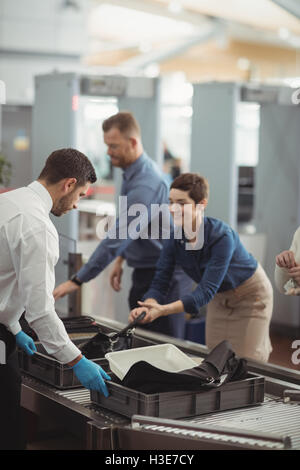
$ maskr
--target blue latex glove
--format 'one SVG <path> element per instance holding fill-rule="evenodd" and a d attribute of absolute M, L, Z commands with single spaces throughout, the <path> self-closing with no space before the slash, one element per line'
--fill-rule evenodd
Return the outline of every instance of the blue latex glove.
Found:
<path fill-rule="evenodd" d="M 74 370 L 75 374 L 83 386 L 91 390 L 96 390 L 103 393 L 106 398 L 109 395 L 104 379 L 111 380 L 110 376 L 97 364 L 87 359 L 83 356 L 72 368 Z"/>
<path fill-rule="evenodd" d="M 22 331 L 20 331 L 16 336 L 16 342 L 19 347 L 24 350 L 27 354 L 31 356 L 32 355 L 37 351 L 37 349 L 33 340 L 33 339 Z"/>

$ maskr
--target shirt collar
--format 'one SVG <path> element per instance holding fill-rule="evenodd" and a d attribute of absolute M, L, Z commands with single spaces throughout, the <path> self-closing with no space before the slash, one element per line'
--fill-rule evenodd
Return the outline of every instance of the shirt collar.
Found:
<path fill-rule="evenodd" d="M 144 163 L 146 159 L 146 157 L 145 153 L 142 153 L 138 159 L 125 169 L 123 173 L 123 177 L 126 181 L 130 180 L 135 173 L 141 168 Z"/>
<path fill-rule="evenodd" d="M 204 227 L 204 232 L 203 234 L 204 238 L 203 242 L 204 242 L 200 249 L 201 250 L 206 242 L 206 238 L 207 222 L 207 218 L 205 215 L 203 219 Z M 182 230 L 182 237 L 178 240 L 181 246 L 184 243 L 188 243 L 189 241 L 186 236 L 184 231 Z M 177 234 L 181 229 L 180 227 L 175 227 L 174 233 L 177 229 L 178 230 Z M 194 249 L 196 250 L 189 250 L 191 251 L 195 251 L 199 250 L 199 248 Z M 203 228 L 202 228 L 198 230 L 203 230 Z"/>
<path fill-rule="evenodd" d="M 41 199 L 48 213 L 51 211 L 53 205 L 53 201 L 51 196 L 47 189 L 40 183 L 37 181 L 35 181 L 28 185 L 28 189 L 29 188 L 35 192 Z"/>

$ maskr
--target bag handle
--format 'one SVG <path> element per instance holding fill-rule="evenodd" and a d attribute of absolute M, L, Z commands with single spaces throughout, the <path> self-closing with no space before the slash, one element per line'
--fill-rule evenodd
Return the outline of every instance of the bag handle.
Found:
<path fill-rule="evenodd" d="M 109 338 L 111 342 L 115 342 L 120 336 L 122 336 L 128 331 L 135 327 L 139 322 L 143 320 L 146 314 L 146 312 L 144 311 L 133 321 L 119 332 L 115 333 L 109 337 Z"/>

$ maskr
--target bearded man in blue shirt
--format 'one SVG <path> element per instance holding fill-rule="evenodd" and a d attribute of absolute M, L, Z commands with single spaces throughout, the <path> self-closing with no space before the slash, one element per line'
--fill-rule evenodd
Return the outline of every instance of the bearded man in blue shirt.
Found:
<path fill-rule="evenodd" d="M 138 306 L 137 301 L 141 299 L 150 286 L 164 241 L 161 228 L 158 237 L 151 236 L 153 226 L 159 225 L 159 216 L 153 207 L 168 204 L 168 195 L 169 187 L 163 174 L 154 161 L 149 158 L 143 148 L 140 128 L 138 123 L 132 114 L 128 112 L 120 112 L 104 121 L 102 127 L 104 134 L 104 141 L 108 148 L 107 152 L 113 166 L 123 169 L 123 180 L 121 190 L 121 195 L 127 198 L 127 210 L 116 221 L 116 225 L 107 235 L 98 246 L 87 262 L 72 279 L 58 286 L 54 291 L 54 298 L 57 299 L 78 289 L 82 283 L 87 282 L 101 273 L 111 262 L 115 260 L 110 277 L 111 285 L 115 291 L 119 291 L 121 287 L 122 267 L 124 261 L 133 268 L 132 285 L 129 295 L 129 306 L 130 310 Z M 179 338 L 185 338 L 185 325 L 184 310 L 171 317 L 160 318 L 145 328 Z M 184 293 L 191 291 L 193 283 L 180 267 L 175 267 L 168 290 L 167 297 L 169 302 L 173 301 Z M 141 235 L 129 233 L 130 226 L 134 219 L 129 209 L 136 205 L 145 208 L 146 214 L 140 220 L 138 230 Z M 126 233 L 124 238 L 124 228 Z"/>

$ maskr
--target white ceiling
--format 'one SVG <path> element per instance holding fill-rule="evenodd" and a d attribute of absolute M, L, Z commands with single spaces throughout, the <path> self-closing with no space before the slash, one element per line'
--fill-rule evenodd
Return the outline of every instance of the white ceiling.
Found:
<path fill-rule="evenodd" d="M 202 29 L 212 17 L 217 18 L 224 25 L 224 33 L 227 37 L 247 41 L 267 42 L 291 48 L 300 46 L 300 21 L 274 2 L 295 2 L 299 4 L 299 0 L 123 0 L 0 0 L 0 48 L 8 49 L 13 48 L 23 50 L 27 48 L 42 50 L 61 49 L 88 54 L 108 50 L 138 49 L 139 53 L 148 53 L 152 47 L 160 47 L 181 41 L 189 40 L 200 35 Z"/>
<path fill-rule="evenodd" d="M 300 63 L 294 51 L 300 49 L 300 20 L 277 4 L 300 5 L 300 0 L 14 0 L 0 0 L 0 79 L 6 81 L 9 95 L 12 88 L 11 101 L 31 100 L 32 94 L 32 76 L 54 70 L 73 70 L 85 67 L 90 70 L 93 64 L 95 71 L 129 67 L 134 72 L 155 64 L 157 74 L 158 64 L 165 67 L 164 74 L 180 70 L 190 74 L 191 80 L 198 79 L 199 68 L 202 76 L 231 78 L 229 71 L 235 80 L 239 75 L 237 68 L 252 66 L 259 71 L 258 76 L 292 77 L 300 74 Z M 282 50 L 265 48 L 263 58 L 259 45 L 281 46 Z M 276 63 L 276 53 L 280 57 Z M 265 71 L 259 73 L 265 65 Z"/>
<path fill-rule="evenodd" d="M 124 50 L 137 49 L 136 53 L 143 55 L 151 53 L 152 49 L 170 47 L 174 44 L 175 51 L 179 42 L 188 44 L 194 38 L 199 37 L 201 42 L 201 34 L 207 23 L 216 20 L 223 25 L 222 32 L 216 32 L 216 39 L 223 44 L 230 39 L 236 39 L 240 41 L 274 45 L 289 48 L 300 48 L 300 20 L 270 0 L 94 0 L 89 14 L 88 27 L 88 32 L 90 39 L 90 54 L 108 50 Z M 295 1 L 299 0 L 280 0 L 282 1 Z"/>
<path fill-rule="evenodd" d="M 296 33 L 300 33 L 300 21 L 296 18 L 271 0 L 177 0 L 183 9 L 207 15 L 212 15 L 254 27 L 276 32 L 281 27 L 285 27 Z M 170 0 L 154 0 L 154 3 L 166 6 L 170 5 Z M 295 4 L 300 3 L 296 0 Z"/>

